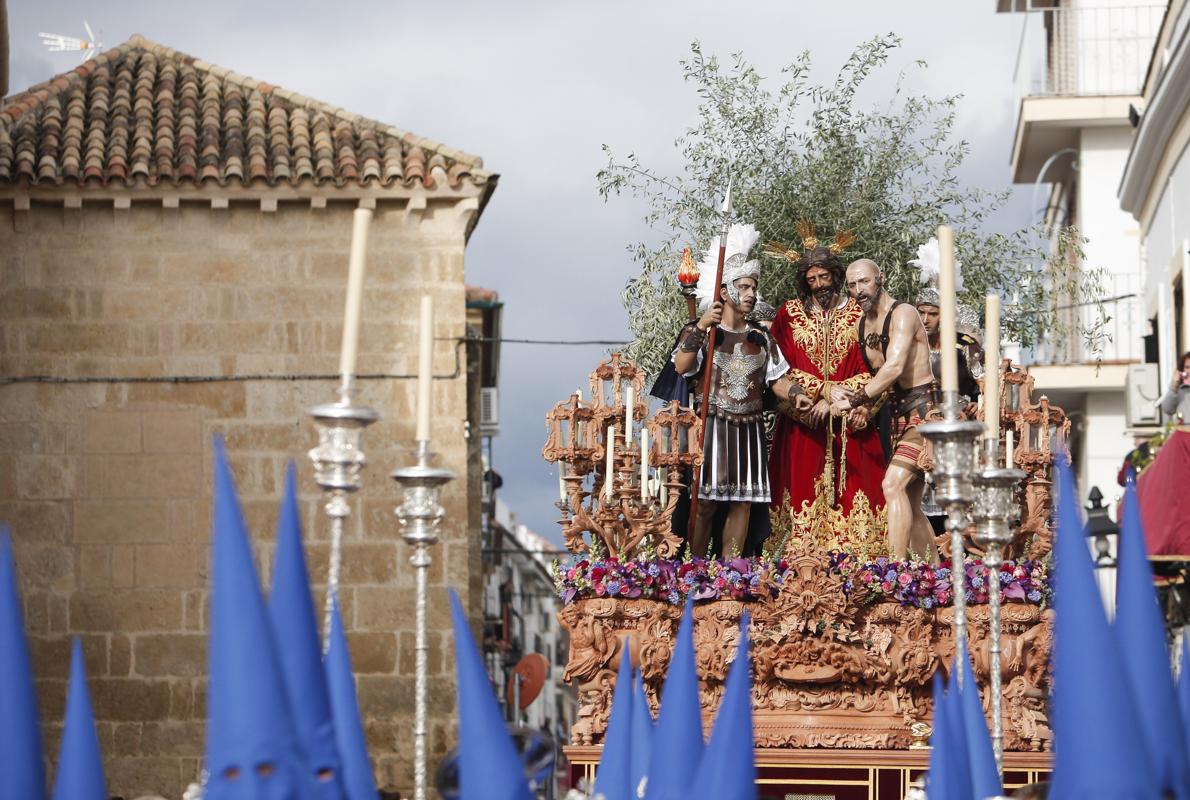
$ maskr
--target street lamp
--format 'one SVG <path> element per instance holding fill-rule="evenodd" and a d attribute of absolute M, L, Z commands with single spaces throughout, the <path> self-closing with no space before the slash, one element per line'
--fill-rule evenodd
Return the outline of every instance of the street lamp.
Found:
<path fill-rule="evenodd" d="M 1108 515 L 1109 510 L 1103 503 L 1103 495 L 1097 486 L 1091 488 L 1088 496 L 1086 536 L 1093 541 L 1096 576 L 1106 614 L 1110 620 L 1114 619 L 1116 598 L 1116 559 L 1113 555 L 1114 545 L 1118 539 L 1119 527 Z"/>
<path fill-rule="evenodd" d="M 1088 513 L 1086 535 L 1094 541 L 1095 563 L 1097 569 L 1116 568 L 1116 561 L 1112 553 L 1112 541 L 1108 537 L 1115 537 L 1119 532 L 1119 526 L 1109 517 L 1109 509 L 1103 505 L 1103 495 L 1097 486 L 1093 486 L 1090 491 L 1088 497 L 1089 504 L 1087 508 Z"/>

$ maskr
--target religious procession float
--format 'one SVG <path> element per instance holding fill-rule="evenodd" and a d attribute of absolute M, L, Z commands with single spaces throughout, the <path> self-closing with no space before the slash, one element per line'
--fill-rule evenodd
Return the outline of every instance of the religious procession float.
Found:
<path fill-rule="evenodd" d="M 1052 736 L 1047 713 L 1052 622 L 1050 569 L 1053 462 L 1070 429 L 1064 412 L 1036 393 L 1030 374 L 1000 356 L 999 299 L 991 296 L 982 319 L 955 304 L 953 244 L 947 227 L 918 251 L 923 289 L 903 304 L 883 290 L 879 266 L 863 258 L 846 265 L 847 233 L 820 241 L 811 223 L 798 224 L 801 243 L 759 245 L 754 227 L 727 224 L 700 264 L 686 251 L 678 276 L 688 303 L 689 324 L 678 333 L 669 362 L 654 380 L 625 353 L 613 353 L 591 372 L 589 384 L 549 410 L 544 458 L 558 467 L 560 524 L 569 556 L 555 566 L 555 580 L 571 645 L 563 676 L 578 691 L 579 713 L 566 749 L 574 782 L 594 775 L 623 659 L 639 670 L 649 705 L 656 711 L 684 606 L 693 603 L 695 649 L 704 726 L 714 720 L 745 617 L 752 646 L 754 736 L 759 783 L 778 795 L 901 799 L 926 768 L 934 674 L 953 671 L 958 652 L 969 653 L 1006 789 L 1037 781 L 1048 771 Z M 798 293 L 768 312 L 755 292 L 761 267 L 796 270 Z"/>

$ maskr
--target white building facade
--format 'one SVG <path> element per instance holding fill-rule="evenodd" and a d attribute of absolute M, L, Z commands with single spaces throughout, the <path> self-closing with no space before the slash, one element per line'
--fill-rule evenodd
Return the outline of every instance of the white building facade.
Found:
<path fill-rule="evenodd" d="M 1156 419 L 1129 418 L 1128 393 L 1137 379 L 1136 366 L 1145 363 L 1148 319 L 1143 301 L 1141 229 L 1134 217 L 1121 208 L 1116 195 L 1134 140 L 1133 110 L 1142 104 L 1141 92 L 1166 5 L 1144 0 L 997 0 L 997 12 L 1014 13 L 1022 22 L 1015 81 L 1021 98 L 1011 157 L 1013 183 L 1032 186 L 1032 223 L 1041 223 L 1052 238 L 1062 226 L 1074 226 L 1085 239 L 1079 270 L 1104 270 L 1103 307 L 1110 318 L 1102 341 L 1092 348 L 1076 332 L 1024 354 L 1039 391 L 1066 410 L 1072 421 L 1071 448 L 1083 492 L 1097 485 L 1110 501 L 1118 492 L 1116 479 L 1120 464 L 1139 436 L 1155 431 Z M 1064 301 L 1062 313 L 1071 321 L 1093 322 L 1100 310 L 1088 293 Z"/>
<path fill-rule="evenodd" d="M 562 673 L 568 656 L 569 644 L 567 635 L 557 619 L 558 601 L 550 569 L 558 551 L 557 546 L 520 524 L 502 501 L 496 498 L 489 552 L 485 592 L 485 647 L 489 671 L 505 702 L 506 716 L 512 723 L 549 731 L 561 745 L 575 720 L 577 705 L 573 689 L 562 681 Z M 543 655 L 548 663 L 545 681 L 540 692 L 518 717 L 508 700 L 514 669 L 520 659 L 531 653 Z"/>
<path fill-rule="evenodd" d="M 1190 315 L 1185 308 L 1190 255 L 1190 160 L 1187 156 L 1187 146 L 1190 141 L 1190 8 L 1185 0 L 1172 0 L 1158 34 L 1143 89 L 1142 109 L 1134 143 L 1118 188 L 1120 206 L 1138 226 L 1140 234 L 1143 310 L 1156 342 L 1156 368 L 1159 392 L 1167 388 L 1180 355 L 1190 349 Z"/>

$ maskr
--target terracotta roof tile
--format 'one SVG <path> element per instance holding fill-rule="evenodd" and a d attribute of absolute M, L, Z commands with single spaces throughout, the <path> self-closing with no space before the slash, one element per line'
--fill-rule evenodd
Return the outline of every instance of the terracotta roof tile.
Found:
<path fill-rule="evenodd" d="M 18 183 L 61 185 L 87 183 L 199 184 L 203 182 L 289 184 L 312 183 L 446 186 L 457 187 L 464 181 L 482 185 L 494 180 L 479 158 L 193 58 L 138 36 L 74 69 L 9 98 L 0 109 L 0 185 Z"/>

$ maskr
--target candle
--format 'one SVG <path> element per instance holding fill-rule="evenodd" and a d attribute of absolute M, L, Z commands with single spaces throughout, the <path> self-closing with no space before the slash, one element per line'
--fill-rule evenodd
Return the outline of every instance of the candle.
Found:
<path fill-rule="evenodd" d="M 605 474 L 604 493 L 609 501 L 612 497 L 612 478 L 614 467 L 615 435 L 616 429 L 616 425 L 612 425 L 607 428 L 606 443 L 606 461 Z"/>
<path fill-rule="evenodd" d="M 664 507 L 668 504 L 668 489 L 667 484 L 668 476 L 666 467 L 662 467 L 659 472 L 659 493 L 661 506 Z"/>
<path fill-rule="evenodd" d="M 998 443 L 1000 431 L 1000 323 L 1001 300 L 998 295 L 990 294 L 986 296 L 985 317 L 985 367 L 984 378 L 985 420 L 988 439 Z"/>
<path fill-rule="evenodd" d="M 950 226 L 943 225 L 938 228 L 937 235 L 940 251 L 939 279 L 940 309 L 940 325 L 941 387 L 943 392 L 957 392 L 958 386 L 956 319 L 955 266 L 954 237 Z"/>
<path fill-rule="evenodd" d="M 349 258 L 349 269 L 339 374 L 346 376 L 354 374 L 356 366 L 363 282 L 365 273 L 368 230 L 372 217 L 372 211 L 368 209 L 358 208 L 353 213 L 353 227 Z"/>
<path fill-rule="evenodd" d="M 640 469 L 641 491 L 641 502 L 647 502 L 651 493 L 651 488 L 649 476 L 649 429 L 642 427 L 640 438 L 641 448 L 641 464 Z"/>
<path fill-rule="evenodd" d="M 423 295 L 421 299 L 419 325 L 419 350 L 417 395 L 416 440 L 428 442 L 430 438 L 432 391 L 433 318 L 433 302 L 431 296 Z"/>
<path fill-rule="evenodd" d="M 634 390 L 632 385 L 628 385 L 624 390 L 625 404 L 625 438 L 626 444 L 632 441 L 634 434 L 634 417 L 633 398 Z"/>
<path fill-rule="evenodd" d="M 559 496 L 561 501 L 566 501 L 567 497 L 565 478 L 565 462 L 559 461 L 558 467 Z"/>
<path fill-rule="evenodd" d="M 693 409 L 694 405 L 694 393 L 690 392 L 688 396 L 688 408 Z"/>
<path fill-rule="evenodd" d="M 1013 460 L 1014 458 L 1014 430 L 1010 429 L 1005 433 L 1006 445 L 1005 467 L 1010 469 L 1014 468 Z"/>

